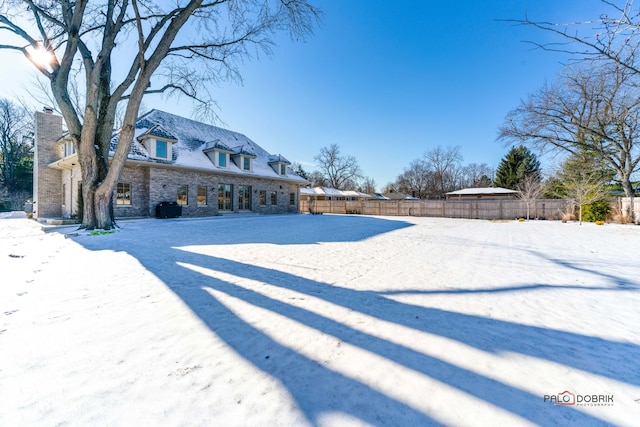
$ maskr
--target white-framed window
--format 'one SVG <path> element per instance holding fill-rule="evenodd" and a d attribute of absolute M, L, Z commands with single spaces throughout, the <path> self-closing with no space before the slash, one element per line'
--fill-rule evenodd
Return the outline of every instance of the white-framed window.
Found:
<path fill-rule="evenodd" d="M 247 157 L 243 157 L 242 160 L 242 162 L 243 170 L 251 171 L 251 158 Z"/>
<path fill-rule="evenodd" d="M 290 204 L 291 206 L 295 206 L 296 204 L 296 193 L 291 192 L 289 195 L 290 195 Z"/>
<path fill-rule="evenodd" d="M 73 141 L 70 140 L 63 143 L 63 157 L 67 157 L 72 155 L 76 153 L 75 147 L 74 146 Z"/>
<path fill-rule="evenodd" d="M 277 205 L 277 193 L 276 191 L 272 191 L 270 194 L 270 197 L 271 205 Z"/>
<path fill-rule="evenodd" d="M 198 186 L 197 189 L 197 206 L 206 206 L 207 204 L 207 187 L 203 186 Z"/>
<path fill-rule="evenodd" d="M 182 205 L 187 205 L 188 203 L 188 186 L 186 185 L 180 185 L 179 187 L 178 185 L 177 196 L 177 204 Z"/>
<path fill-rule="evenodd" d="M 280 165 L 280 175 L 286 175 L 287 173 L 287 165 L 282 163 Z"/>
<path fill-rule="evenodd" d="M 167 145 L 166 141 L 156 141 L 156 157 L 161 158 L 167 158 Z"/>
<path fill-rule="evenodd" d="M 224 168 L 226 168 L 228 164 L 228 153 L 220 152 L 216 152 L 216 166 Z"/>
<path fill-rule="evenodd" d="M 259 195 L 259 203 L 261 206 L 265 206 L 267 204 L 266 199 L 266 190 L 260 190 Z"/>
<path fill-rule="evenodd" d="M 116 189 L 116 205 L 121 206 L 131 206 L 131 183 L 119 182 Z"/>
<path fill-rule="evenodd" d="M 150 138 L 145 141 L 144 145 L 148 152 L 150 157 L 157 159 L 167 160 L 171 160 L 171 142 L 164 141 Z"/>
<path fill-rule="evenodd" d="M 154 139 L 148 139 L 145 145 L 148 150 L 151 157 L 164 160 L 172 160 L 172 153 L 171 151 L 172 143 L 166 141 Z"/>

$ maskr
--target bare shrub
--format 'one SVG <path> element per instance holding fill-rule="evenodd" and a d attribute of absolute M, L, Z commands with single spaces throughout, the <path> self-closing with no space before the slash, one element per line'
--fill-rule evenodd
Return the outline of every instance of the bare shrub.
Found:
<path fill-rule="evenodd" d="M 617 223 L 622 224 L 628 224 L 632 222 L 632 217 L 624 210 L 619 207 L 621 206 L 614 206 L 610 215 L 609 216 L 610 220 Z"/>
<path fill-rule="evenodd" d="M 577 219 L 576 215 L 572 212 L 561 212 L 561 220 L 564 224 L 565 223 L 569 221 L 576 221 Z"/>

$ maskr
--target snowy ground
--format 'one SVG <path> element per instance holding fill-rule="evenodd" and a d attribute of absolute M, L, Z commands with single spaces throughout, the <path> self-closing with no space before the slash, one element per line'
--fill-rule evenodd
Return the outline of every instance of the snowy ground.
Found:
<path fill-rule="evenodd" d="M 640 425 L 640 227 L 549 222 L 497 222 L 424 218 L 288 215 L 165 220 L 122 221 L 114 234 L 94 235 L 68 227 L 43 233 L 32 220 L 0 218 L 0 426 L 113 425 L 263 426 L 442 425 L 468 426 L 559 425 Z M 543 398 L 571 391 L 583 405 L 557 406 Z M 584 405 L 595 394 L 608 405 Z"/>

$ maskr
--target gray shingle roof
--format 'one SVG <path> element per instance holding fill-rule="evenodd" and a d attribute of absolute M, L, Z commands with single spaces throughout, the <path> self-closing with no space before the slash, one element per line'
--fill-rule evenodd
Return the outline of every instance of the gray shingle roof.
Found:
<path fill-rule="evenodd" d="M 292 164 L 283 156 L 279 154 L 275 154 L 277 155 L 273 155 L 269 156 L 269 160 L 268 158 L 269 163 L 279 163 Z"/>
<path fill-rule="evenodd" d="M 282 159 L 277 161 L 289 164 L 284 157 L 277 155 L 272 155 L 243 134 L 154 109 L 139 118 L 136 124 L 136 133 L 130 149 L 129 159 L 153 163 L 170 163 L 176 166 L 214 171 L 219 170 L 229 173 L 246 174 L 297 181 L 306 184 L 306 180 L 296 175 L 289 169 L 286 176 L 279 175 L 270 165 L 275 158 Z M 233 153 L 254 156 L 252 171 L 245 171 L 230 162 L 227 168 L 217 168 L 205 153 L 216 148 Z M 165 161 L 152 158 L 138 138 L 145 135 L 158 136 L 176 141 L 172 146 L 172 161 Z M 118 142 L 119 132 L 112 137 L 110 155 L 114 152 Z"/>
<path fill-rule="evenodd" d="M 214 141 L 211 141 L 207 142 L 202 146 L 202 151 L 205 152 L 217 149 L 221 151 L 224 151 L 233 152 L 233 150 L 223 143 L 218 139 Z"/>
<path fill-rule="evenodd" d="M 239 155 L 243 154 L 249 156 L 257 156 L 254 151 L 250 147 L 246 147 L 242 145 L 241 146 L 237 146 L 233 148 L 233 150 L 234 154 Z"/>
<path fill-rule="evenodd" d="M 174 140 L 178 139 L 170 133 L 165 130 L 160 124 L 156 124 L 148 128 L 142 135 L 138 136 L 138 140 L 141 140 L 145 136 L 153 136 Z M 136 123 L 136 128 L 139 128 L 137 124 Z"/>

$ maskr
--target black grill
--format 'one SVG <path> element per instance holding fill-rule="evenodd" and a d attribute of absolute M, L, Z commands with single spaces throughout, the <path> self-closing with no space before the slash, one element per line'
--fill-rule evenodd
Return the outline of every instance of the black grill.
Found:
<path fill-rule="evenodd" d="M 174 202 L 160 202 L 156 207 L 156 218 L 174 218 L 182 216 L 182 206 Z"/>

